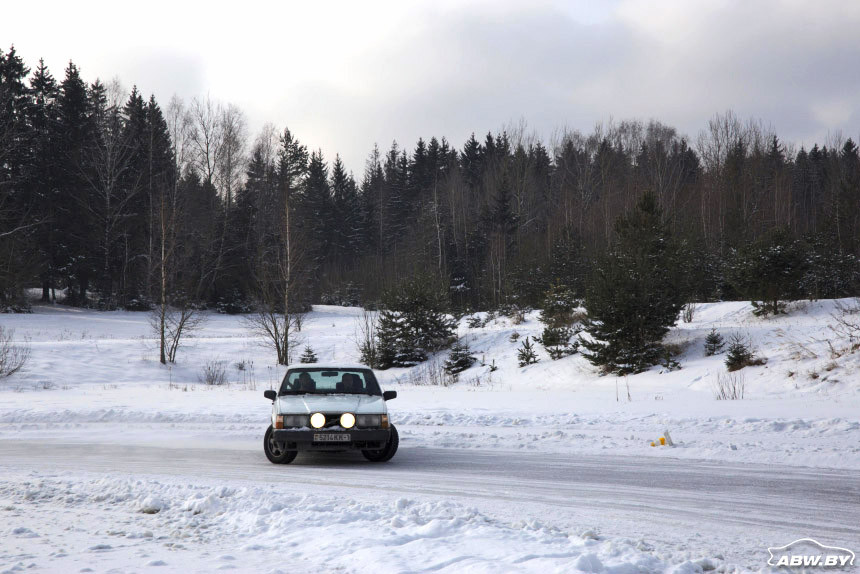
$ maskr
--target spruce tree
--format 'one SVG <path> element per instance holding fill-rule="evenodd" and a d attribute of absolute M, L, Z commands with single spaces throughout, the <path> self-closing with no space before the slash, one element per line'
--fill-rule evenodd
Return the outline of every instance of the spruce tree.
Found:
<path fill-rule="evenodd" d="M 309 243 L 313 248 L 312 257 L 315 265 L 319 268 L 331 249 L 331 231 L 333 208 L 330 186 L 328 180 L 328 167 L 324 159 L 322 151 L 311 152 L 302 204 L 302 217 L 304 225 L 309 229 Z"/>
<path fill-rule="evenodd" d="M 552 360 L 558 360 L 566 356 L 573 355 L 578 351 L 580 343 L 578 340 L 571 341 L 571 337 L 579 332 L 570 327 L 560 327 L 546 326 L 538 340 L 546 349 Z"/>
<path fill-rule="evenodd" d="M 539 360 L 538 356 L 534 348 L 534 346 L 530 341 L 528 336 L 523 341 L 521 346 L 517 352 L 519 366 L 522 367 L 537 363 Z"/>
<path fill-rule="evenodd" d="M 725 362 L 728 371 L 732 372 L 743 368 L 750 365 L 763 364 L 764 361 L 757 359 L 752 351 L 749 341 L 742 335 L 737 333 L 731 336 Z"/>
<path fill-rule="evenodd" d="M 449 356 L 444 363 L 443 367 L 448 374 L 452 375 L 456 375 L 472 366 L 476 362 L 476 358 L 471 355 L 471 351 L 467 343 L 462 340 L 459 340 L 452 345 Z"/>
<path fill-rule="evenodd" d="M 25 311 L 28 307 L 22 288 L 36 270 L 32 247 L 32 220 L 28 218 L 33 202 L 26 192 L 27 168 L 31 162 L 31 144 L 34 134 L 27 121 L 27 113 L 29 105 L 28 90 L 24 81 L 29 71 L 12 45 L 7 55 L 0 49 L 0 313 L 10 304 L 9 309 Z"/>
<path fill-rule="evenodd" d="M 403 282 L 396 288 L 385 293 L 383 303 L 385 308 L 380 312 L 377 332 L 379 368 L 383 368 L 412 366 L 426 360 L 429 353 L 436 352 L 449 346 L 453 341 L 453 333 L 456 322 L 447 314 L 448 303 L 443 290 L 436 285 L 432 278 L 419 276 Z"/>
<path fill-rule="evenodd" d="M 67 302 L 78 305 L 87 305 L 86 295 L 96 274 L 96 260 L 93 246 L 98 244 L 97 232 L 98 226 L 88 206 L 90 202 L 90 188 L 87 177 L 89 147 L 92 142 L 92 125 L 88 116 L 89 109 L 87 88 L 76 66 L 71 61 L 65 70 L 65 77 L 60 86 L 58 102 L 58 155 L 55 159 L 59 188 L 54 198 L 56 205 L 56 216 L 52 223 L 52 231 L 58 242 L 57 257 L 57 269 L 68 289 Z"/>
<path fill-rule="evenodd" d="M 571 289 L 565 285 L 555 282 L 544 295 L 541 312 L 539 316 L 539 320 L 549 327 L 570 327 L 574 322 L 574 314 L 581 304 L 581 300 L 576 297 Z"/>
<path fill-rule="evenodd" d="M 758 316 L 783 313 L 785 309 L 785 301 L 804 297 L 803 280 L 808 264 L 807 255 L 809 248 L 802 241 L 792 238 L 786 229 L 777 228 L 764 235 L 756 241 L 736 252 L 729 270 L 729 278 L 734 288 L 741 294 L 749 298 L 754 308 L 753 313 Z"/>
<path fill-rule="evenodd" d="M 58 126 L 57 105 L 59 90 L 57 83 L 42 59 L 30 80 L 30 90 L 32 97 L 32 104 L 29 109 L 29 122 L 33 130 L 33 155 L 29 167 L 28 188 L 33 204 L 32 216 L 35 220 L 45 222 L 34 230 L 39 278 L 42 289 L 42 302 L 48 302 L 54 299 L 57 282 L 57 238 L 52 231 L 56 214 L 56 205 L 54 199 L 57 188 L 57 171 L 55 159 L 59 156 L 57 130 Z"/>
<path fill-rule="evenodd" d="M 304 350 L 300 358 L 300 363 L 304 363 L 308 364 L 313 363 L 317 363 L 318 361 L 317 357 L 313 349 L 308 345 L 306 345 Z"/>
<path fill-rule="evenodd" d="M 704 345 L 706 356 L 711 356 L 719 353 L 723 349 L 725 342 L 722 336 L 717 332 L 716 328 L 713 328 L 706 337 Z"/>
<path fill-rule="evenodd" d="M 585 301 L 587 316 L 583 326 L 590 338 L 582 338 L 583 354 L 590 362 L 609 372 L 620 374 L 638 373 L 657 363 L 666 356 L 661 340 L 676 321 L 684 302 L 677 275 L 676 250 L 660 209 L 653 194 L 645 193 L 632 211 L 616 220 L 615 239 L 610 252 L 597 263 L 587 286 Z"/>

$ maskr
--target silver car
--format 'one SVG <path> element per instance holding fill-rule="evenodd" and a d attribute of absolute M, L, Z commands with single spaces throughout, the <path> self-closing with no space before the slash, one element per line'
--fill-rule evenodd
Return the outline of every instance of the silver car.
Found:
<path fill-rule="evenodd" d="M 396 428 L 390 423 L 386 401 L 396 398 L 396 391 L 382 391 L 371 369 L 366 366 L 301 364 L 289 366 L 279 389 L 265 391 L 264 396 L 273 402 L 271 423 L 264 436 L 264 451 L 271 463 L 284 464 L 292 462 L 300 451 L 331 451 L 360 450 L 366 459 L 375 462 L 389 461 L 397 451 L 399 438 Z"/>

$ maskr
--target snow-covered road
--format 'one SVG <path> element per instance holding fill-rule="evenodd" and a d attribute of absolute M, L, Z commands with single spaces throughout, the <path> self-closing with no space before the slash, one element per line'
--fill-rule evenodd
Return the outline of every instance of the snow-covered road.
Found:
<path fill-rule="evenodd" d="M 637 545 L 647 550 L 655 547 L 661 558 L 677 563 L 683 558 L 714 557 L 744 570 L 757 570 L 765 565 L 768 546 L 782 545 L 804 536 L 851 548 L 860 542 L 860 477 L 853 471 L 767 465 L 734 464 L 690 460 L 544 454 L 519 452 L 418 448 L 403 448 L 391 463 L 380 465 L 368 464 L 357 454 L 304 454 L 289 466 L 273 466 L 264 459 L 260 445 L 242 442 L 201 447 L 74 443 L 63 444 L 51 439 L 41 442 L 0 440 L 0 460 L 7 471 L 33 479 L 59 479 L 71 475 L 116 476 L 211 485 L 264 485 L 288 495 L 332 496 L 348 500 L 395 505 L 403 499 L 431 502 L 448 501 L 474 509 L 493 520 L 579 534 L 589 529 L 608 539 L 623 537 L 644 541 Z"/>

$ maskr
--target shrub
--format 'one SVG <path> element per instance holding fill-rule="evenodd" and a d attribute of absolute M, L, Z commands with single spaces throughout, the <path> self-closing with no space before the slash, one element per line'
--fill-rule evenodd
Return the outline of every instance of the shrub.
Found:
<path fill-rule="evenodd" d="M 139 312 L 147 312 L 152 310 L 154 306 L 147 298 L 143 297 L 135 297 L 130 300 L 125 304 L 124 308 L 126 311 Z"/>
<path fill-rule="evenodd" d="M 718 372 L 716 381 L 714 385 L 714 395 L 717 400 L 740 400 L 744 398 L 745 384 L 745 379 L 743 373 L 730 373 L 724 374 Z"/>
<path fill-rule="evenodd" d="M 667 347 L 669 346 L 664 346 L 664 356 L 661 362 L 664 372 L 668 372 L 682 369 L 681 368 L 680 363 L 673 358 L 672 351 Z"/>
<path fill-rule="evenodd" d="M 376 368 L 378 364 L 377 332 L 378 324 L 378 312 L 371 310 L 363 309 L 361 316 L 356 319 L 355 341 L 360 355 L 360 362 L 372 368 Z"/>
<path fill-rule="evenodd" d="M 226 383 L 226 368 L 223 361 L 211 359 L 205 362 L 201 372 L 198 376 L 198 380 L 206 385 L 219 386 Z"/>
<path fill-rule="evenodd" d="M 238 289 L 233 289 L 219 299 L 215 306 L 218 313 L 232 315 L 249 313 L 254 311 L 254 307 Z"/>
<path fill-rule="evenodd" d="M 29 343 L 19 344 L 13 343 L 14 330 L 6 329 L 0 324 L 0 379 L 9 377 L 19 371 L 25 366 L 30 354 L 30 348 Z"/>
<path fill-rule="evenodd" d="M 456 382 L 455 376 L 448 374 L 441 365 L 438 357 L 434 357 L 428 361 L 409 370 L 406 376 L 405 383 L 417 386 L 442 386 L 446 387 Z M 400 382 L 400 379 L 396 379 Z"/>
<path fill-rule="evenodd" d="M 513 324 L 516 325 L 522 324 L 525 320 L 526 315 L 530 310 L 517 304 L 504 304 L 499 309 L 499 315 L 510 318 Z"/>
<path fill-rule="evenodd" d="M 539 359 L 532 343 L 530 342 L 529 337 L 526 337 L 518 351 L 518 363 L 521 368 L 528 365 L 537 363 Z"/>
<path fill-rule="evenodd" d="M 476 314 L 474 315 L 470 315 L 467 319 L 467 327 L 474 329 L 481 328 L 486 325 L 487 321 L 480 316 Z"/>
<path fill-rule="evenodd" d="M 691 323 L 698 306 L 694 303 L 688 303 L 684 305 L 682 312 L 682 318 L 685 323 Z"/>

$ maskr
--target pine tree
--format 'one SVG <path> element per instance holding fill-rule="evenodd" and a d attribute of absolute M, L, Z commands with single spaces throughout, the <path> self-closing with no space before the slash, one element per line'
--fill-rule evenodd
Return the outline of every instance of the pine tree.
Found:
<path fill-rule="evenodd" d="M 310 364 L 311 363 L 317 363 L 318 361 L 317 357 L 313 349 L 309 345 L 304 347 L 305 348 L 300 358 L 300 363 Z"/>
<path fill-rule="evenodd" d="M 538 356 L 534 348 L 534 346 L 530 341 L 528 336 L 523 341 L 521 346 L 517 352 L 519 366 L 524 367 L 539 362 Z"/>
<path fill-rule="evenodd" d="M 717 332 L 716 328 L 713 328 L 706 337 L 704 345 L 706 356 L 712 356 L 721 352 L 725 344 L 723 337 Z"/>
<path fill-rule="evenodd" d="M 653 195 L 645 193 L 631 213 L 618 219 L 615 226 L 616 238 L 609 254 L 597 264 L 587 288 L 585 306 L 588 315 L 583 327 L 590 337 L 581 341 L 587 351 L 582 354 L 593 364 L 618 374 L 638 373 L 659 362 L 666 355 L 661 340 L 676 321 L 683 302 L 683 296 L 678 286 L 676 252 L 662 214 Z"/>
<path fill-rule="evenodd" d="M 443 367 L 448 374 L 452 375 L 456 375 L 472 366 L 476 362 L 476 358 L 471 355 L 471 351 L 467 343 L 462 340 L 457 340 L 452 346 L 448 357 L 444 363 Z"/>

